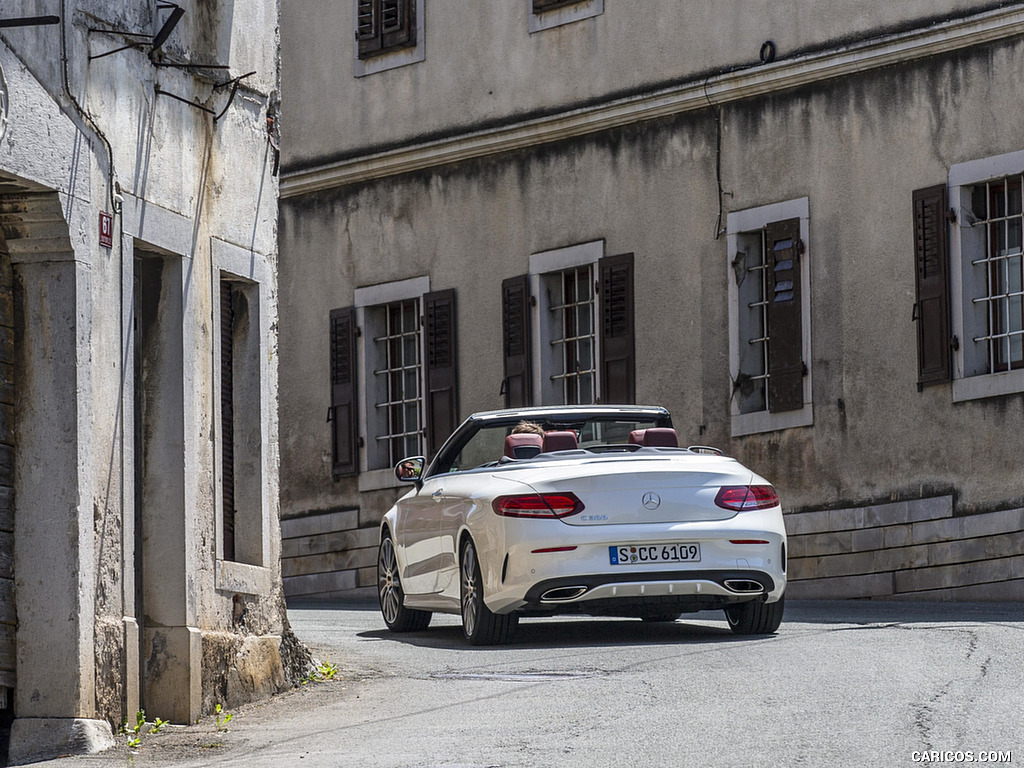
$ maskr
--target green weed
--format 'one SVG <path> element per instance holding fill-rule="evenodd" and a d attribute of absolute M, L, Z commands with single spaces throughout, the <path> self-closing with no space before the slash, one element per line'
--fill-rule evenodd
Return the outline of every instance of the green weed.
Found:
<path fill-rule="evenodd" d="M 227 726 L 233 718 L 233 713 L 223 713 L 222 707 L 219 703 L 215 705 L 215 710 L 217 729 L 220 732 L 227 732 L 228 730 Z"/>
<path fill-rule="evenodd" d="M 311 682 L 324 682 L 334 680 L 340 671 L 336 665 L 329 661 L 325 661 L 319 663 L 314 671 L 308 676 L 300 681 L 301 685 L 306 685 Z"/>

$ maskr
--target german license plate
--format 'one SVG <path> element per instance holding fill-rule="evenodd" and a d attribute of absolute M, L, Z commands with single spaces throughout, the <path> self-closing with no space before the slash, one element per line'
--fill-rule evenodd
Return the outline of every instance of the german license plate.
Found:
<path fill-rule="evenodd" d="M 609 547 L 610 565 L 616 565 L 660 563 L 697 562 L 701 560 L 699 543 L 683 542 L 679 543 L 647 544 L 643 545 L 621 545 Z"/>

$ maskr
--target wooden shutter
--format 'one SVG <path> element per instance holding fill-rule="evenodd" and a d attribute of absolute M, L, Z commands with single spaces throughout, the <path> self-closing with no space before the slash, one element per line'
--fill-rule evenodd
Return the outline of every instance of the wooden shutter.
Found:
<path fill-rule="evenodd" d="M 415 45 L 415 0 L 380 0 L 381 6 L 381 20 L 382 48 L 386 50 Z"/>
<path fill-rule="evenodd" d="M 332 471 L 335 476 L 357 473 L 359 465 L 358 456 L 358 424 L 356 414 L 357 402 L 356 339 L 357 331 L 354 307 L 330 311 L 330 349 L 331 399 L 329 415 L 332 441 Z"/>
<path fill-rule="evenodd" d="M 456 427 L 458 418 L 456 304 L 454 289 L 450 289 L 424 295 L 424 326 L 426 350 L 425 362 L 427 449 L 429 455 L 433 456 Z"/>
<path fill-rule="evenodd" d="M 945 184 L 913 191 L 916 286 L 916 299 L 915 314 L 917 325 L 919 386 L 951 381 L 951 351 L 949 262 L 946 213 L 947 209 L 947 194 Z"/>
<path fill-rule="evenodd" d="M 533 0 L 533 12 L 536 14 L 575 4 L 583 1 L 581 0 Z"/>
<path fill-rule="evenodd" d="M 504 366 L 503 389 L 506 407 L 511 408 L 532 405 L 532 365 L 530 343 L 530 315 L 531 305 L 528 275 L 505 279 L 502 283 L 503 342 Z"/>
<path fill-rule="evenodd" d="M 357 17 L 356 26 L 356 36 L 359 57 L 363 58 L 393 49 L 416 45 L 415 0 L 356 0 Z"/>
<path fill-rule="evenodd" d="M 605 403 L 630 404 L 635 403 L 635 340 L 633 291 L 634 257 L 632 253 L 603 258 L 599 262 L 601 337 L 601 358 L 600 365 L 601 401 Z"/>
<path fill-rule="evenodd" d="M 801 279 L 801 261 L 804 249 L 800 237 L 800 220 L 796 218 L 767 224 L 766 228 L 767 270 L 768 370 L 768 411 L 781 412 L 803 408 L 803 379 L 806 372 L 803 357 Z"/>
<path fill-rule="evenodd" d="M 381 50 L 382 42 L 380 31 L 380 9 L 379 0 L 357 0 L 356 38 L 358 47 L 358 54 L 360 58 L 373 54 Z"/>
<path fill-rule="evenodd" d="M 234 402 L 233 363 L 234 341 L 234 290 L 231 282 L 221 279 L 220 290 L 221 414 L 222 502 L 223 540 L 223 559 L 233 561 L 235 558 L 235 512 L 234 447 L 234 429 L 233 408 Z"/>

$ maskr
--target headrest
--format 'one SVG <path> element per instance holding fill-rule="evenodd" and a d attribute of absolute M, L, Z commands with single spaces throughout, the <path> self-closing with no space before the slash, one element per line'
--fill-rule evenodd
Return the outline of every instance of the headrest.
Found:
<path fill-rule="evenodd" d="M 509 458 L 518 459 L 531 458 L 541 452 L 543 445 L 543 438 L 541 435 L 532 433 L 517 433 L 508 435 L 505 439 L 504 450 L 504 455 Z"/>
<path fill-rule="evenodd" d="M 644 436 L 647 430 L 634 430 L 629 433 L 628 444 L 637 445 L 644 445 Z"/>
<path fill-rule="evenodd" d="M 552 431 L 544 433 L 543 442 L 543 451 L 548 452 L 564 450 L 575 450 L 578 446 L 577 439 L 575 433 L 571 431 Z"/>
<path fill-rule="evenodd" d="M 668 447 L 679 447 L 678 439 L 676 431 L 672 428 L 657 427 L 644 430 L 643 441 L 643 446 Z"/>

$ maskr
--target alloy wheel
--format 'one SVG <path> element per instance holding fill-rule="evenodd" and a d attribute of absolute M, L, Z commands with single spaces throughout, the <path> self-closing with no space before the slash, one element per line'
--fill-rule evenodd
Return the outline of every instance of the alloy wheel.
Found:
<path fill-rule="evenodd" d="M 462 586 L 462 615 L 464 630 L 467 637 L 471 637 L 475 634 L 479 613 L 480 597 L 477 584 L 477 573 L 476 558 L 473 545 L 470 540 L 465 546 L 463 551 L 461 572 Z"/>
<path fill-rule="evenodd" d="M 382 542 L 379 553 L 378 562 L 378 585 L 381 610 L 386 622 L 390 625 L 397 622 L 402 604 L 402 597 L 394 546 L 390 538 L 385 538 Z"/>

